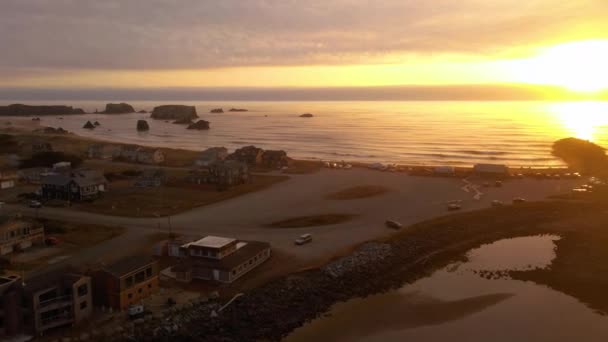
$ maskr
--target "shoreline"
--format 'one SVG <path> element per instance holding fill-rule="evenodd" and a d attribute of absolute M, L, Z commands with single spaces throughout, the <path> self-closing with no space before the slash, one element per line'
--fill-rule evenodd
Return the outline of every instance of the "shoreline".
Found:
<path fill-rule="evenodd" d="M 0 117 L 0 134 L 9 134 L 13 135 L 26 134 L 38 137 L 47 137 L 51 138 L 65 137 L 70 138 L 79 143 L 100 144 L 105 144 L 116 146 L 136 145 L 148 149 L 159 149 L 170 152 L 173 154 L 181 152 L 189 154 L 195 159 L 201 151 L 177 148 L 169 148 L 156 145 L 151 146 L 116 142 L 109 140 L 83 136 L 71 131 L 66 134 L 48 134 L 37 132 L 30 125 L 6 126 L 6 118 Z M 445 164 L 430 164 L 383 163 L 392 170 L 377 170 L 379 171 L 414 172 L 418 175 L 428 175 L 435 167 L 450 166 Z M 541 166 L 529 167 L 519 166 L 521 167 L 507 165 L 510 169 L 520 171 L 517 173 L 527 174 L 540 172 L 544 174 L 548 172 L 562 174 L 570 170 L 566 165 L 560 166 Z M 372 169 L 372 165 L 378 164 L 374 162 L 367 162 L 343 160 L 327 160 L 314 157 L 291 159 L 297 162 L 314 163 L 319 163 L 323 168 L 322 164 L 326 162 L 333 163 L 346 163 L 356 167 Z M 473 165 L 469 166 L 454 166 L 456 175 L 473 171 Z M 165 165 L 160 166 L 179 167 L 192 166 L 190 165 L 174 165 L 170 162 Z M 45 127 L 37 125 L 36 128 L 41 129 Z"/>

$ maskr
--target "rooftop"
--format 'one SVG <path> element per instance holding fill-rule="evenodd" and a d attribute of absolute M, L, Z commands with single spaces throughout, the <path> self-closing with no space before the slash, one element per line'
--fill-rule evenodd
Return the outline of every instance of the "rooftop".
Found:
<path fill-rule="evenodd" d="M 207 236 L 199 240 L 183 245 L 182 247 L 186 248 L 190 246 L 204 247 L 209 248 L 219 249 L 236 241 L 235 239 L 231 238 L 222 237 L 214 236 Z"/>
<path fill-rule="evenodd" d="M 242 241 L 240 247 L 236 251 L 221 259 L 193 258 L 188 259 L 181 264 L 176 266 L 176 270 L 185 269 L 195 265 L 212 268 L 216 268 L 226 270 L 232 270 L 250 259 L 264 250 L 271 248 L 269 243 L 257 241 Z"/>
<path fill-rule="evenodd" d="M 135 256 L 121 259 L 108 266 L 104 267 L 104 270 L 119 278 L 132 272 L 138 270 L 151 264 L 156 262 L 154 259 L 148 256 Z"/>

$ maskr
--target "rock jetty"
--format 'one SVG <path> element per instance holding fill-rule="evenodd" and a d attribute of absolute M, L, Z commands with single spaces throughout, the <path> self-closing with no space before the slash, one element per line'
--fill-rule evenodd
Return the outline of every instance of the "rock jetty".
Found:
<path fill-rule="evenodd" d="M 190 124 L 187 128 L 187 129 L 194 130 L 206 130 L 210 129 L 210 122 L 204 120 L 200 120 L 195 123 Z"/>
<path fill-rule="evenodd" d="M 149 131 L 149 125 L 147 121 L 145 120 L 138 120 L 137 123 L 137 131 Z"/>
<path fill-rule="evenodd" d="M 43 105 L 39 106 L 35 106 L 20 104 L 13 104 L 6 106 L 0 106 L 0 116 L 38 116 L 61 115 L 65 115 L 86 114 L 83 110 L 79 108 L 74 108 L 70 106 L 58 105 L 53 105 L 49 106 Z"/>
<path fill-rule="evenodd" d="M 310 113 L 303 113 L 305 114 L 301 114 L 300 117 L 305 118 L 310 118 L 314 117 L 314 115 Z"/>
<path fill-rule="evenodd" d="M 154 119 L 165 120 L 185 120 L 189 119 L 192 120 L 198 118 L 195 106 L 177 105 L 162 105 L 154 108 L 150 117 Z"/>
<path fill-rule="evenodd" d="M 130 105 L 126 103 L 107 103 L 105 109 L 102 113 L 105 114 L 122 114 L 133 113 L 135 112 L 134 108 Z"/>

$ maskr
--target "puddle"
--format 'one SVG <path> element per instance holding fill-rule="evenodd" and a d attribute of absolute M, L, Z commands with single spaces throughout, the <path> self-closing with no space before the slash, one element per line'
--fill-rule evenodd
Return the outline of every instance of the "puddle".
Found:
<path fill-rule="evenodd" d="M 549 267 L 555 256 L 555 243 L 560 237 L 552 235 L 544 235 L 501 240 L 470 251 L 467 262 L 452 264 L 428 277 L 394 291 L 333 305 L 329 316 L 318 319 L 296 330 L 285 340 L 290 342 L 318 340 L 325 341 L 447 341 L 513 341 L 517 340 L 540 341 L 608 341 L 608 318 L 597 314 L 574 298 L 540 285 L 514 280 L 507 277 L 488 279 L 482 275 L 484 271 L 495 272 Z"/>

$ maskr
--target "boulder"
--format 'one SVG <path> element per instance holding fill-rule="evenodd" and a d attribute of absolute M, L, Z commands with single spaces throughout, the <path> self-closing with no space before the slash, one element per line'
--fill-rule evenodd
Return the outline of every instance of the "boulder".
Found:
<path fill-rule="evenodd" d="M 147 113 L 147 111 L 142 109 L 143 110 L 138 111 L 137 113 L 143 114 Z"/>
<path fill-rule="evenodd" d="M 300 117 L 305 118 L 310 118 L 314 117 L 314 115 L 310 113 L 303 113 L 305 114 L 301 114 Z"/>
<path fill-rule="evenodd" d="M 229 109 L 229 112 L 248 112 L 248 109 L 236 108 L 233 108 Z"/>
<path fill-rule="evenodd" d="M 190 120 L 198 118 L 195 106 L 175 105 L 162 105 L 154 108 L 150 117 L 154 119 L 167 120 L 183 120 L 190 119 Z"/>
<path fill-rule="evenodd" d="M 221 108 L 217 108 L 210 110 L 210 113 L 224 113 L 223 109 Z"/>
<path fill-rule="evenodd" d="M 100 123 L 97 121 L 96 120 L 93 124 L 95 125 L 93 126 L 100 126 Z"/>
<path fill-rule="evenodd" d="M 46 105 L 38 106 L 33 106 L 21 104 L 12 104 L 7 106 L 0 106 L 0 116 L 39 116 L 58 115 L 81 114 L 86 114 L 83 110 L 79 108 L 74 108 L 70 106 L 59 105 L 45 106 Z"/>
<path fill-rule="evenodd" d="M 210 127 L 210 122 L 204 120 L 200 120 L 195 123 L 190 124 L 187 128 L 188 129 L 204 130 L 208 130 Z"/>
<path fill-rule="evenodd" d="M 149 131 L 149 125 L 146 120 L 138 120 L 137 125 L 137 131 Z"/>
<path fill-rule="evenodd" d="M 85 125 L 82 127 L 85 129 L 95 129 L 95 125 L 89 121 L 87 121 Z"/>
<path fill-rule="evenodd" d="M 130 105 L 126 103 L 107 103 L 105 109 L 102 113 L 105 114 L 120 114 L 133 113 L 135 112 L 134 108 Z"/>

